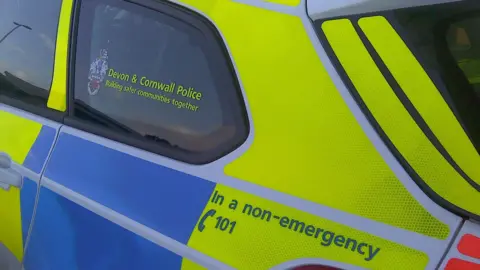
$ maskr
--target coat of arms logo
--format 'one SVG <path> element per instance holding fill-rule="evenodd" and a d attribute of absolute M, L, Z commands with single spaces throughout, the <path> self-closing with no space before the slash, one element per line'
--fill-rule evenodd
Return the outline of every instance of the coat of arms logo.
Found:
<path fill-rule="evenodd" d="M 100 55 L 91 63 L 89 73 L 88 80 L 89 78 L 88 87 L 88 91 L 90 95 L 95 95 L 99 92 L 100 86 L 104 79 L 106 75 L 108 68 L 108 52 L 105 48 L 100 50 Z"/>

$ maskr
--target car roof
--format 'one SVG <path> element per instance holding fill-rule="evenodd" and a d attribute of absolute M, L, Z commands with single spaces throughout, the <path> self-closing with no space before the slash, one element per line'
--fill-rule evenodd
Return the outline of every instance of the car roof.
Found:
<path fill-rule="evenodd" d="M 311 19 L 315 20 L 335 17 L 358 14 L 382 11 L 409 7 L 430 5 L 442 3 L 462 1 L 464 0 L 307 0 L 307 10 Z"/>

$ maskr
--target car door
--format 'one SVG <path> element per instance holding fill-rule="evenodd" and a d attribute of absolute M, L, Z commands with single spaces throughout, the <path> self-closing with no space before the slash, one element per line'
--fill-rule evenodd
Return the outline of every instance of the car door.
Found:
<path fill-rule="evenodd" d="M 315 24 L 320 38 L 327 43 L 326 48 L 331 52 L 330 57 L 340 72 L 343 80 L 350 84 L 349 89 L 360 104 L 365 104 L 363 109 L 372 124 L 378 128 L 383 139 L 426 194 L 438 204 L 459 216 L 480 220 L 480 152 L 480 101 L 478 92 L 479 58 L 478 14 L 480 3 L 476 1 L 433 1 L 431 6 L 413 5 L 407 8 L 399 8 L 396 2 L 389 3 L 390 7 L 382 11 L 381 6 L 376 7 L 373 13 L 357 18 L 348 5 L 335 11 L 345 13 L 346 21 L 337 20 L 321 13 L 322 7 L 311 0 L 311 18 L 315 18 Z M 365 81 L 364 66 L 356 64 L 361 60 L 356 59 L 349 64 L 342 62 L 360 56 L 360 50 L 374 67 L 372 75 L 378 77 L 385 89 L 377 93 L 372 92 L 369 84 L 359 85 Z M 372 7 L 362 5 L 355 13 L 372 12 Z M 344 29 L 349 29 L 352 39 L 347 41 L 343 40 Z M 360 45 L 358 53 L 352 53 L 352 42 Z M 344 22 L 345 27 L 338 33 L 336 27 Z M 344 51 L 337 44 L 349 44 Z M 393 116 L 397 121 L 391 122 Z M 393 104 L 388 105 L 387 100 Z"/>
<path fill-rule="evenodd" d="M 28 234 L 34 208 L 38 184 L 43 168 L 55 139 L 59 124 L 4 104 L 0 104 L 0 127 L 2 131 L 0 137 L 0 154 L 2 159 L 0 169 L 0 203 L 2 207 L 0 211 L 1 222 L 0 229 L 0 244 L 5 251 L 1 256 L 8 256 L 6 248 L 20 262 L 23 257 L 23 250 Z M 2 265 L 2 258 L 0 258 L 0 265 Z"/>
<path fill-rule="evenodd" d="M 223 264 L 188 247 L 187 243 L 215 187 L 215 183 L 191 174 L 192 169 L 199 175 L 210 164 L 231 152 L 245 141 L 248 133 L 248 124 L 240 90 L 221 39 L 211 24 L 196 15 L 170 4 L 147 1 L 82 0 L 75 3 L 76 24 L 72 30 L 72 56 L 69 68 L 70 82 L 68 112 L 42 178 L 35 220 L 26 252 L 25 269 L 179 269 L 187 266 L 196 267 L 198 262 L 208 266 L 223 268 Z"/>
<path fill-rule="evenodd" d="M 55 46 L 57 30 L 57 19 L 60 7 L 60 1 L 50 1 L 46 3 L 28 0 L 24 1 L 7 0 L 0 3 L 0 191 L 0 269 L 16 269 L 23 258 L 23 253 L 33 216 L 38 184 L 49 154 L 55 140 L 62 114 L 47 106 L 53 78 Z"/>

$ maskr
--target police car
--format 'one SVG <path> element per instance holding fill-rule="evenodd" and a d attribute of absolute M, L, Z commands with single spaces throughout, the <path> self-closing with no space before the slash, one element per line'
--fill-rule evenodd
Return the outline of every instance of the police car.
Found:
<path fill-rule="evenodd" d="M 176 1 L 154 0 L 5 0 L 0 2 L 0 269 L 55 270 L 110 269 L 480 269 L 480 1 L 441 0 L 180 0 Z"/>

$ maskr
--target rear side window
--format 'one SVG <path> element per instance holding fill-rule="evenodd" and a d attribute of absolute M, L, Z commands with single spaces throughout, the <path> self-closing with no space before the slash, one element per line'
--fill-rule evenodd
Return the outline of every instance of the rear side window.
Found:
<path fill-rule="evenodd" d="M 44 1 L 30 0 L 1 0 L 0 5 L 0 98 L 16 100 L 38 107 L 46 108 L 53 75 L 54 57 L 58 22 L 61 4 L 59 0 Z"/>
<path fill-rule="evenodd" d="M 480 152 L 480 4 L 476 1 L 463 1 L 460 2 L 399 10 L 394 13 L 403 31 L 403 35 L 411 48 L 413 48 L 424 66 L 435 77 L 443 82 L 437 81 L 438 85 L 443 86 L 440 90 L 454 112 L 475 146 Z"/>
<path fill-rule="evenodd" d="M 112 1 L 82 0 L 75 59 L 75 70 L 73 100 L 73 114 L 77 118 L 108 129 L 112 135 L 122 134 L 135 139 L 140 147 L 191 163 L 205 163 L 222 156 L 236 148 L 245 140 L 248 133 L 248 126 L 241 94 L 220 38 L 209 24 L 196 16 L 169 5 L 155 3 L 152 7 L 120 1 Z"/>
<path fill-rule="evenodd" d="M 452 56 L 460 69 L 461 69 L 472 88 L 478 101 L 480 98 L 480 15 L 477 16 L 469 17 L 450 23 L 446 33 L 446 40 L 448 43 L 448 47 Z"/>

